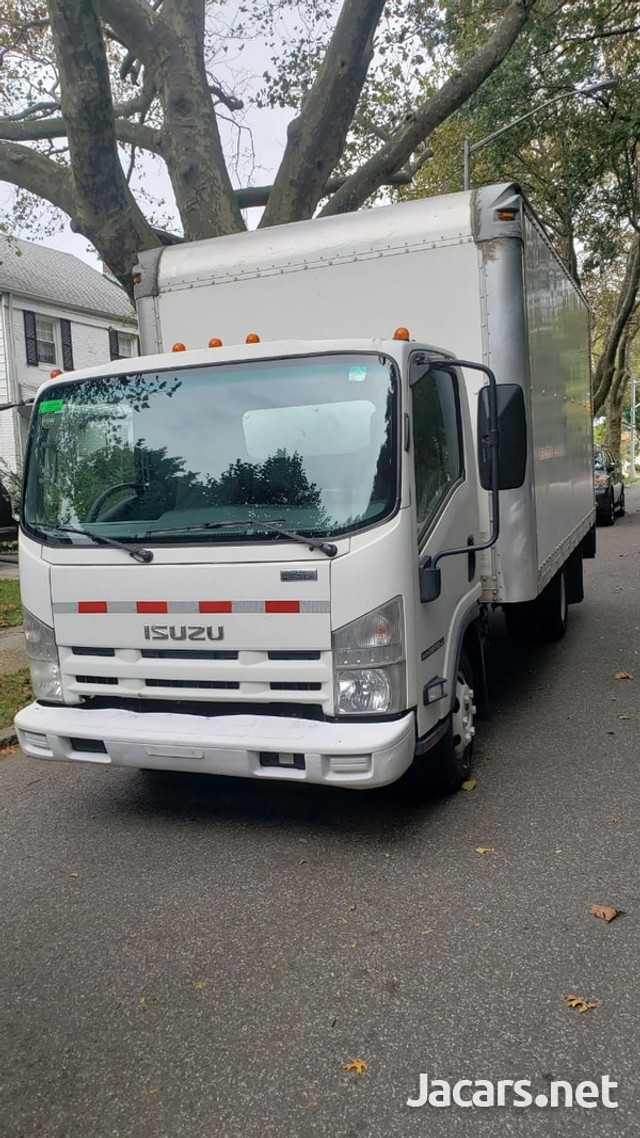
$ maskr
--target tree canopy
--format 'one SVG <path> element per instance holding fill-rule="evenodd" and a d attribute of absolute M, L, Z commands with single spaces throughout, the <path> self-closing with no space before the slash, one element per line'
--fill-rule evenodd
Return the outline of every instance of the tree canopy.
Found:
<path fill-rule="evenodd" d="M 167 169 L 183 239 L 192 240 L 238 231 L 245 225 L 242 208 L 252 204 L 265 205 L 261 223 L 266 226 L 359 208 L 386 185 L 409 180 L 428 155 L 427 138 L 501 65 L 528 22 L 538 0 L 481 0 L 482 16 L 473 48 L 458 65 L 446 68 L 440 34 L 448 11 L 466 5 L 412 0 L 263 0 L 253 4 L 227 0 L 7 0 L 0 18 L 0 178 L 63 212 L 96 249 L 127 290 L 137 252 L 174 239 L 157 225 L 149 176 L 135 177 L 141 154 L 152 154 Z M 241 124 L 245 101 L 258 106 L 281 105 L 291 110 L 286 145 L 271 188 L 265 192 L 237 192 L 224 139 L 229 137 L 229 121 Z M 270 47 L 274 60 L 261 82 L 240 93 L 233 89 L 234 65 L 224 62 L 235 51 L 237 73 L 240 49 L 254 37 Z"/>
<path fill-rule="evenodd" d="M 627 383 L 637 328 L 640 269 L 640 9 L 628 0 L 47 0 L 5 0 L 0 17 L 0 179 L 17 188 L 13 223 L 24 230 L 37 214 L 34 203 L 46 202 L 50 217 L 68 216 L 131 295 L 131 270 L 139 251 L 164 243 L 221 235 L 243 229 L 247 207 L 263 206 L 262 226 L 357 209 L 381 196 L 433 194 L 462 188 L 462 139 L 481 140 L 509 123 L 513 126 L 473 155 L 472 184 L 513 178 L 523 185 L 595 307 L 596 365 L 594 391 L 596 410 Z M 247 114 L 254 125 L 275 106 L 289 116 L 287 138 L 272 186 L 253 186 Z M 255 44 L 269 62 L 258 77 L 242 61 L 255 53 Z M 615 89 L 590 89 L 603 78 L 616 80 Z M 170 184 L 172 201 L 165 203 L 155 187 Z"/>

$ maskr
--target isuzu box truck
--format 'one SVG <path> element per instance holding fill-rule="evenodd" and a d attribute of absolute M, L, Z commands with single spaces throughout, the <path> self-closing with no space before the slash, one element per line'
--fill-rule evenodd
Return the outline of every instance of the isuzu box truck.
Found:
<path fill-rule="evenodd" d="M 582 600 L 582 559 L 595 553 L 588 317 L 586 304 L 518 188 L 509 184 L 157 250 L 142 255 L 136 273 L 142 357 L 57 377 L 45 384 L 35 402 L 26 462 L 20 538 L 21 584 L 35 701 L 15 718 L 20 744 L 31 757 L 370 788 L 394 781 L 411 767 L 451 792 L 465 779 L 471 762 L 476 710 L 486 698 L 485 651 L 488 612 L 501 605 L 514 635 L 553 639 L 563 636 L 569 602 Z"/>

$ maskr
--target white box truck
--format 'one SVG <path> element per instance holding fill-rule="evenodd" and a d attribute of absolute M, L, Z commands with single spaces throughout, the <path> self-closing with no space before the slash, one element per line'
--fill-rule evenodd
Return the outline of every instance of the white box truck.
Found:
<path fill-rule="evenodd" d="M 21 747 L 33 757 L 369 788 L 392 782 L 411 767 L 451 792 L 469 773 L 477 707 L 486 700 L 485 655 L 488 611 L 501 605 L 514 635 L 554 639 L 563 636 L 569 602 L 582 600 L 582 558 L 595 554 L 588 312 L 583 298 L 516 185 L 504 185 L 156 250 L 142 255 L 135 274 L 143 356 L 50 379 L 36 397 L 29 440 L 20 539 L 21 584 L 35 701 L 15 718 Z"/>

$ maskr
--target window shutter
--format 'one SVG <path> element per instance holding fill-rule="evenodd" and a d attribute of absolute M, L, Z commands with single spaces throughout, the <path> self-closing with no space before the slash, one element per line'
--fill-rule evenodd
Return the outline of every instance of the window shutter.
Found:
<path fill-rule="evenodd" d="M 110 360 L 116 360 L 120 358 L 119 350 L 118 335 L 117 331 L 111 327 L 109 330 L 109 342 Z"/>
<path fill-rule="evenodd" d="M 26 361 L 28 366 L 38 366 L 38 358 L 35 317 L 35 313 L 27 310 L 23 310 L 24 326 L 26 349 Z"/>
<path fill-rule="evenodd" d="M 71 328 L 71 324 L 69 320 L 61 318 L 60 323 L 62 350 L 63 367 L 65 371 L 69 370 L 73 370 L 74 366 L 72 345 Z"/>

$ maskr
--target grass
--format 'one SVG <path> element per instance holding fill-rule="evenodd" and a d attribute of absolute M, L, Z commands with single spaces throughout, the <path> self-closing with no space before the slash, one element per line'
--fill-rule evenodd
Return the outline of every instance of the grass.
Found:
<path fill-rule="evenodd" d="M 21 626 L 23 620 L 20 597 L 19 582 L 13 579 L 2 579 L 0 583 L 0 629 Z"/>
<path fill-rule="evenodd" d="M 12 727 L 14 715 L 34 698 L 31 690 L 29 668 L 24 668 L 16 672 L 1 677 L 0 684 L 0 730 Z"/>

